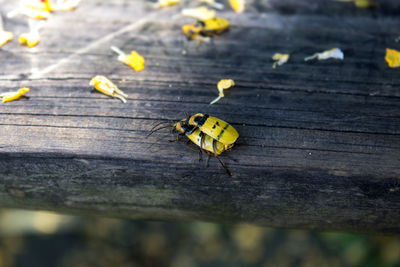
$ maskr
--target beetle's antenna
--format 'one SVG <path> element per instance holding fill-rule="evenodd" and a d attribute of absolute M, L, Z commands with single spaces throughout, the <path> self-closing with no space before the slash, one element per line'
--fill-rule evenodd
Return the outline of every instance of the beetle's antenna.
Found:
<path fill-rule="evenodd" d="M 154 130 L 156 128 L 161 125 L 166 123 L 170 124 L 170 122 L 168 121 L 161 121 L 163 122 L 158 123 L 152 127 L 150 131 Z"/>
<path fill-rule="evenodd" d="M 154 129 L 152 129 L 148 135 L 145 137 L 147 138 L 155 132 L 160 130 L 162 129 L 169 128 L 172 126 L 170 125 L 164 125 L 166 126 L 162 126 L 158 128 Z"/>

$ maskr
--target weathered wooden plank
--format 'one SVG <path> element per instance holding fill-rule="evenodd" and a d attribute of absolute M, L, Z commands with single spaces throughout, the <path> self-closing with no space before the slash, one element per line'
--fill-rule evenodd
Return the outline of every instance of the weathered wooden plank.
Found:
<path fill-rule="evenodd" d="M 398 47 L 394 40 L 400 21 L 390 10 L 398 8 L 396 1 L 383 2 L 376 10 L 358 10 L 333 1 L 290 1 L 250 2 L 246 13 L 237 15 L 227 9 L 220 13 L 233 23 L 229 32 L 199 47 L 183 38 L 179 27 L 190 20 L 178 16 L 179 8 L 153 10 L 143 1 L 121 1 L 104 2 L 87 0 L 75 12 L 55 14 L 47 23 L 39 46 L 28 50 L 13 42 L 1 48 L 0 89 L 6 91 L 21 86 L 30 86 L 29 99 L 0 105 L 0 205 L 134 218 L 184 220 L 205 220 L 221 222 L 243 222 L 282 227 L 398 233 L 400 216 L 400 101 L 398 70 L 388 68 L 384 60 L 385 47 Z M 230 122 L 240 133 L 239 144 L 222 158 L 234 176 L 229 178 L 215 159 L 211 160 L 209 169 L 199 162 L 197 153 L 181 143 L 169 143 L 174 137 L 167 129 L 146 137 L 153 126 L 161 122 L 172 122 L 197 112 L 208 113 Z M 97 74 L 103 74 L 115 81 L 130 96 L 126 105 L 90 90 L 89 80 Z M 109 48 L 114 44 L 128 51 L 135 48 L 147 58 L 146 70 L 137 73 L 120 63 Z M 345 61 L 304 63 L 304 57 L 332 47 L 339 47 L 345 52 Z M 217 95 L 216 81 L 226 77 L 233 78 L 237 85 L 219 102 L 211 107 L 208 103 Z M 293 52 L 290 63 L 272 70 L 270 58 L 276 52 Z M 18 19 L 6 20 L 6 28 L 19 32 L 26 30 L 26 25 Z M 16 3 L 0 1 L 5 13 Z"/>

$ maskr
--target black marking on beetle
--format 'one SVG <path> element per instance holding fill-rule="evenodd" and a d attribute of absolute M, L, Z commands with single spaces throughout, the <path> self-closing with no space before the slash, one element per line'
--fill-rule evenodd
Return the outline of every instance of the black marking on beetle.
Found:
<path fill-rule="evenodd" d="M 217 138 L 215 139 L 219 141 L 220 139 L 223 135 L 225 131 L 229 126 L 229 124 L 226 124 L 225 126 L 217 137 Z"/>
<path fill-rule="evenodd" d="M 184 124 L 180 127 L 182 127 L 183 130 L 184 128 L 184 133 L 187 134 L 192 134 L 197 127 L 191 125 L 185 124 Z"/>
<path fill-rule="evenodd" d="M 219 123 L 220 122 L 216 121 L 212 128 L 213 129 L 215 129 L 218 125 L 219 127 Z"/>
<path fill-rule="evenodd" d="M 198 116 L 194 118 L 194 122 L 200 127 L 205 123 L 209 116 L 210 115 L 206 114 L 202 116 Z"/>
<path fill-rule="evenodd" d="M 200 20 L 196 22 L 195 27 L 205 27 L 205 25 L 206 25 L 204 21 L 200 21 Z"/>

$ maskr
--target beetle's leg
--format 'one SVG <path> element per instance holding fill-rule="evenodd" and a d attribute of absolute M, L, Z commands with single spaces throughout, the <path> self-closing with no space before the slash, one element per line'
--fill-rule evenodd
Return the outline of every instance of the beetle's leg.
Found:
<path fill-rule="evenodd" d="M 224 166 L 224 164 L 220 158 L 218 157 L 216 157 L 224 169 L 226 171 L 227 175 L 231 177 L 232 175 L 230 171 L 229 170 L 225 164 Z"/>
<path fill-rule="evenodd" d="M 203 42 L 208 43 L 210 42 L 211 38 L 207 36 L 203 36 L 199 34 L 197 34 L 195 39 L 197 42 L 197 48 L 198 50 Z"/>
<path fill-rule="evenodd" d="M 175 139 L 167 140 L 170 142 L 175 142 L 179 140 L 178 137 L 178 135 Z"/>
<path fill-rule="evenodd" d="M 202 40 L 197 37 L 196 38 L 196 47 L 199 48 L 200 48 L 202 41 Z"/>
<path fill-rule="evenodd" d="M 202 161 L 202 149 L 199 149 L 199 162 Z"/>
<path fill-rule="evenodd" d="M 214 155 L 218 160 L 228 175 L 229 176 L 231 177 L 232 176 L 230 171 L 229 170 L 224 164 L 220 158 L 218 156 L 216 152 L 215 145 L 216 140 L 213 140 L 213 146 L 212 144 Z"/>
<path fill-rule="evenodd" d="M 203 134 L 201 136 L 200 144 L 199 157 L 199 161 L 202 161 L 202 154 L 203 148 L 203 144 L 205 140 L 205 135 Z M 200 132 L 202 133 L 204 132 Z"/>
<path fill-rule="evenodd" d="M 181 137 L 185 134 L 180 134 L 182 133 L 178 134 L 177 134 L 175 139 L 169 140 L 167 141 L 172 142 L 180 141 Z"/>
<path fill-rule="evenodd" d="M 216 140 L 213 140 L 212 149 L 213 147 L 213 152 L 216 158 L 217 157 L 218 157 L 216 152 L 215 145 Z"/>
<path fill-rule="evenodd" d="M 211 154 L 206 154 L 208 155 L 205 166 L 207 169 L 209 166 L 209 161 L 211 157 Z"/>
<path fill-rule="evenodd" d="M 203 144 L 205 140 L 205 134 L 202 132 L 200 132 L 201 137 L 200 144 L 200 149 L 203 149 Z"/>
<path fill-rule="evenodd" d="M 186 143 L 186 144 L 188 147 L 190 149 L 194 151 L 198 151 L 197 150 L 190 146 L 191 142 L 191 140 L 188 140 Z"/>

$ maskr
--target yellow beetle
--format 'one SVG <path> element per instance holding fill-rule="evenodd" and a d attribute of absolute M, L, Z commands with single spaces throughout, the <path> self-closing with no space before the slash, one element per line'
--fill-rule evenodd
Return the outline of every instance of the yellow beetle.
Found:
<path fill-rule="evenodd" d="M 199 128 L 185 123 L 186 120 L 182 120 L 175 124 L 174 126 L 177 131 L 184 134 L 194 143 L 202 149 L 210 152 L 216 154 L 214 155 L 219 155 L 224 151 L 226 150 L 225 145 L 220 142 L 216 140 L 210 136 L 201 131 Z"/>
<path fill-rule="evenodd" d="M 194 115 L 193 115 L 179 121 L 173 125 L 173 129 L 179 132 L 178 138 L 170 141 L 175 141 L 179 140 L 179 136 L 185 135 L 195 144 L 200 148 L 200 156 L 202 151 L 208 152 L 208 156 L 207 164 L 211 154 L 212 153 L 216 157 L 229 176 L 231 176 L 229 169 L 224 164 L 218 156 L 223 152 L 232 148 L 239 135 L 233 127 L 227 123 L 217 118 L 199 113 Z M 171 124 L 162 126 L 162 123 L 153 127 L 148 136 L 157 131 L 164 128 L 171 127 Z"/>
<path fill-rule="evenodd" d="M 184 134 L 195 144 L 200 147 L 200 157 L 202 151 L 210 152 L 208 155 L 206 166 L 208 166 L 208 162 L 210 158 L 212 152 L 218 160 L 229 176 L 232 176 L 229 170 L 218 156 L 223 152 L 231 148 L 233 144 L 227 146 L 208 135 L 201 131 L 198 127 L 191 125 L 187 124 L 187 118 L 176 123 L 174 126 L 175 129 L 182 134 Z"/>
<path fill-rule="evenodd" d="M 182 25 L 182 30 L 185 35 L 186 35 L 188 39 L 196 39 L 199 35 L 204 37 L 205 36 L 212 36 L 217 35 L 229 29 L 230 24 L 229 21 L 223 18 L 220 18 L 216 17 L 218 18 L 213 18 L 196 22 L 196 23 L 191 24 L 187 24 L 183 26 Z"/>
<path fill-rule="evenodd" d="M 210 136 L 214 139 L 224 144 L 225 148 L 227 149 L 231 148 L 239 136 L 238 132 L 231 125 L 224 121 L 220 119 L 214 117 L 207 114 L 198 113 L 192 116 L 187 119 L 187 124 L 198 127 L 201 131 Z"/>

